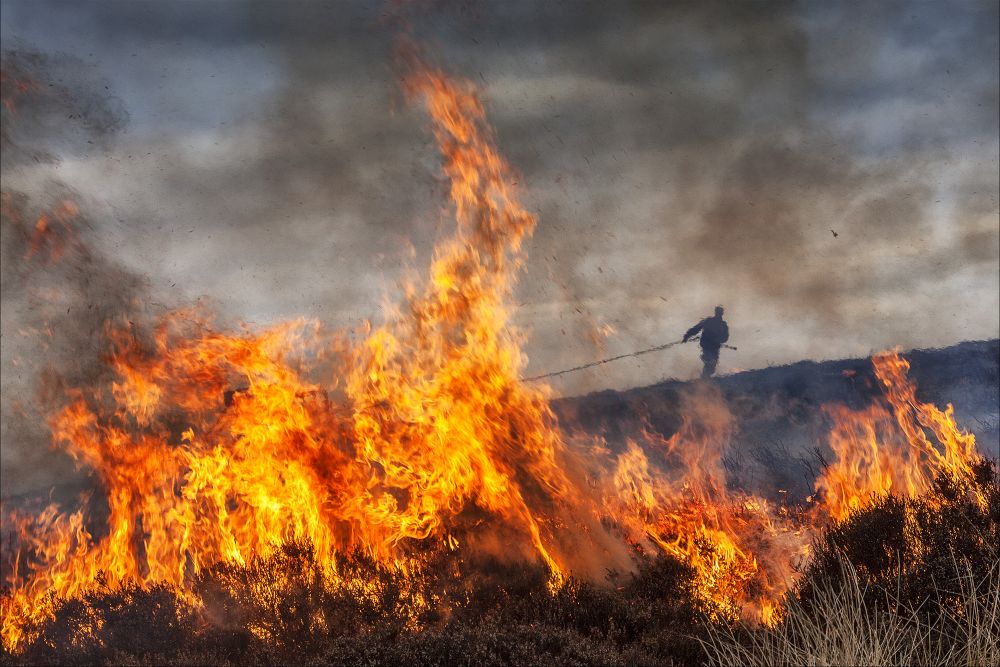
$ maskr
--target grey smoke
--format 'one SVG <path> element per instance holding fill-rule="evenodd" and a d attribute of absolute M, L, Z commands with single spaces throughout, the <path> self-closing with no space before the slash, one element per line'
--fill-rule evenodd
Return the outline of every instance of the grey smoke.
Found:
<path fill-rule="evenodd" d="M 721 372 L 811 358 L 854 357 L 892 345 L 932 347 L 1000 334 L 998 206 L 998 55 L 995 2 L 957 3 L 649 3 L 423 2 L 395 5 L 412 33 L 445 68 L 480 85 L 501 148 L 521 174 L 519 185 L 539 220 L 517 296 L 516 323 L 529 330 L 529 376 L 672 340 L 718 303 L 724 303 L 739 352 L 723 354 Z M 436 237 L 449 230 L 436 158 L 421 112 L 407 108 L 396 88 L 390 53 L 401 18 L 377 3 L 49 3 L 6 1 L 2 37 L 57 48 L 93 68 L 86 80 L 107 78 L 106 98 L 128 110 L 129 124 L 103 143 L 50 126 L 32 146 L 60 159 L 57 176 L 90 202 L 94 240 L 128 270 L 148 277 L 151 289 L 185 299 L 207 296 L 229 315 L 261 323 L 305 313 L 339 326 L 378 316 L 380 299 L 391 292 L 404 267 L 423 267 Z M 560 378 L 555 388 L 563 395 L 690 376 L 699 368 L 696 350 L 685 347 Z M 4 170 L 5 182 L 34 193 L 52 174 L 51 165 L 28 162 Z M 593 333 L 607 323 L 617 331 L 605 340 Z"/>
<path fill-rule="evenodd" d="M 3 368 L 0 419 L 2 485 L 6 496 L 73 477 L 70 459 L 51 448 L 45 418 L 62 400 L 62 386 L 92 386 L 108 373 L 103 361 L 105 325 L 135 318 L 150 305 L 145 277 L 112 258 L 94 235 L 96 221 L 88 217 L 85 197 L 54 178 L 46 180 L 34 195 L 4 187 L 0 217 L 0 334 Z M 4 51 L 0 63 L 5 75 L 4 98 L 14 94 L 9 87 L 16 81 L 31 81 L 32 87 L 12 100 L 15 106 L 3 110 L 2 154 L 5 172 L 26 165 L 58 165 L 58 150 L 81 149 L 82 145 L 110 147 L 113 138 L 127 123 L 127 114 L 96 73 L 75 58 L 28 51 Z M 52 215 L 67 201 L 79 211 L 75 214 Z M 36 222 L 44 215 L 49 223 L 43 236 Z"/>

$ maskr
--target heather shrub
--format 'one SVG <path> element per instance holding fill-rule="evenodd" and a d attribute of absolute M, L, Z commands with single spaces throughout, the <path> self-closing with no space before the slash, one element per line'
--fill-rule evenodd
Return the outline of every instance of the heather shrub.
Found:
<path fill-rule="evenodd" d="M 953 579 L 960 584 L 958 603 L 943 608 L 939 614 L 926 614 L 889 594 L 884 595 L 884 604 L 873 604 L 859 573 L 848 561 L 842 561 L 840 579 L 829 578 L 815 582 L 808 607 L 795 598 L 789 600 L 782 622 L 773 629 L 763 628 L 737 630 L 723 626 L 710 626 L 704 643 L 710 664 L 719 666 L 812 665 L 930 666 L 943 665 L 965 665 L 971 667 L 1000 664 L 1000 565 L 993 567 L 983 580 L 976 581 L 968 567 L 953 561 Z M 937 589 L 935 595 L 951 593 Z"/>
<path fill-rule="evenodd" d="M 602 665 L 739 664 L 840 664 L 860 661 L 875 664 L 988 664 L 1000 660 L 1000 557 L 1000 488 L 994 465 L 978 464 L 973 481 L 939 480 L 929 495 L 916 499 L 883 498 L 828 529 L 816 543 L 815 556 L 789 600 L 783 621 L 774 630 L 708 622 L 715 614 L 694 596 L 693 570 L 672 557 L 637 557 L 634 574 L 610 574 L 604 583 L 568 578 L 553 590 L 547 569 L 538 564 L 506 561 L 459 551 L 415 552 L 416 567 L 405 573 L 361 553 L 339 555 L 333 563 L 321 563 L 308 543 L 289 541 L 271 555 L 242 564 L 222 563 L 203 571 L 189 583 L 201 604 L 196 605 L 170 586 L 100 586 L 77 598 L 61 601 L 22 656 L 0 655 L 0 664 L 433 665 Z"/>
<path fill-rule="evenodd" d="M 1000 477 L 993 461 L 980 461 L 975 465 L 973 478 L 966 480 L 938 477 L 930 493 L 917 498 L 883 497 L 864 510 L 853 513 L 844 521 L 828 529 L 817 543 L 814 555 L 798 588 L 798 601 L 808 608 L 818 589 L 844 580 L 842 564 L 847 560 L 855 570 L 868 607 L 884 605 L 888 599 L 927 613 L 936 613 L 946 606 L 956 607 L 960 597 L 959 577 L 965 567 L 975 578 L 983 582 L 1000 558 Z M 977 496 L 986 502 L 980 507 Z"/>
<path fill-rule="evenodd" d="M 711 665 L 867 664 L 872 665 L 977 665 L 1000 664 L 1000 483 L 994 463 L 983 461 L 976 464 L 971 480 L 937 479 L 931 493 L 915 499 L 884 497 L 825 531 L 816 545 L 815 555 L 792 595 L 787 598 L 783 620 L 773 629 L 707 625 L 704 646 Z"/>
<path fill-rule="evenodd" d="M 619 576 L 614 585 L 601 585 L 570 578 L 552 592 L 547 570 L 540 565 L 471 557 L 449 552 L 426 556 L 422 568 L 404 574 L 361 554 L 340 556 L 331 567 L 319 563 L 310 544 L 289 541 L 272 555 L 243 564 L 221 563 L 197 575 L 191 585 L 203 605 L 190 606 L 179 592 L 166 586 L 102 588 L 58 605 L 56 615 L 22 656 L 4 656 L 9 664 L 372 664 L 636 665 L 687 664 L 701 660 L 701 648 L 692 635 L 703 630 L 691 593 L 692 571 L 677 561 L 666 557 L 644 560 L 635 574 Z"/>
<path fill-rule="evenodd" d="M 203 615 L 210 625 L 201 638 L 201 646 L 224 649 L 228 654 L 266 664 L 310 661 L 323 653 L 332 641 L 339 638 L 363 638 L 376 631 L 382 640 L 390 640 L 406 628 L 420 626 L 422 613 L 426 613 L 427 580 L 419 573 L 406 577 L 399 569 L 386 566 L 361 553 L 338 557 L 332 567 L 317 561 L 315 551 L 308 543 L 292 541 L 284 544 L 270 557 L 253 559 L 246 566 L 229 563 L 216 565 L 198 577 L 194 589 L 204 604 Z"/>
<path fill-rule="evenodd" d="M 418 633 L 407 634 L 387 641 L 361 641 L 352 639 L 335 642 L 316 664 L 351 666 L 355 665 L 486 666 L 520 666 L 551 665 L 564 666 L 599 665 L 637 667 L 670 664 L 640 646 L 630 645 L 623 646 L 594 637 L 590 637 L 563 627 L 537 624 L 500 625 L 493 620 L 476 624 L 456 623 Z"/>
<path fill-rule="evenodd" d="M 65 601 L 56 609 L 54 619 L 44 625 L 40 635 L 16 661 L 25 664 L 64 664 L 73 665 L 118 664 L 117 656 L 127 655 L 139 660 L 176 658 L 179 650 L 195 637 L 198 625 L 193 608 L 183 601 L 172 588 L 162 585 L 143 587 L 127 585 L 116 588 L 101 585 L 78 598 Z"/>

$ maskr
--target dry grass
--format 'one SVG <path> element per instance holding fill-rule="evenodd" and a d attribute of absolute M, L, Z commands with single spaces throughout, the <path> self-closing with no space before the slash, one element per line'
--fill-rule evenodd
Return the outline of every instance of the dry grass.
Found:
<path fill-rule="evenodd" d="M 951 615 L 955 645 L 947 661 L 957 665 L 1000 665 L 1000 562 L 998 560 L 985 581 L 977 581 L 969 568 L 960 568 L 961 575 L 957 578 L 963 603 L 959 612 Z"/>
<path fill-rule="evenodd" d="M 1000 665 L 1000 563 L 996 564 L 985 578 L 976 578 L 971 569 L 953 559 L 955 575 L 952 581 L 959 591 L 939 589 L 939 593 L 959 593 L 957 606 L 943 608 L 943 613 L 927 614 L 891 599 L 873 610 L 856 570 L 849 562 L 843 561 L 843 576 L 839 585 L 827 584 L 817 590 L 808 609 L 794 600 L 789 601 L 783 622 L 773 629 L 749 629 L 712 625 L 708 627 L 707 639 L 702 641 L 711 665 L 799 665 L 826 666 L 849 665 L 896 666 L 925 665 Z"/>

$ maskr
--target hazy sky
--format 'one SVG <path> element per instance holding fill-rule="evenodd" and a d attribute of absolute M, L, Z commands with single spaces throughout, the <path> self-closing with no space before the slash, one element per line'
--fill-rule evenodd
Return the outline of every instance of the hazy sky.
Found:
<path fill-rule="evenodd" d="M 998 180 L 998 13 L 996 1 L 747 3 L 467 2 L 414 2 L 408 12 L 415 33 L 446 70 L 479 84 L 502 151 L 521 174 L 520 185 L 539 222 L 517 296 L 517 324 L 527 331 L 531 375 L 673 340 L 718 303 L 725 304 L 737 352 L 723 352 L 720 372 L 812 358 L 857 357 L 886 346 L 927 347 L 1000 335 Z M 76 192 L 103 247 L 129 270 L 148 276 L 150 292 L 166 301 L 209 297 L 230 317 L 262 323 L 303 314 L 348 327 L 378 314 L 404 266 L 423 267 L 434 239 L 449 231 L 438 161 L 422 112 L 407 107 L 398 91 L 391 56 L 396 24 L 382 2 L 53 2 L 3 0 L 2 49 L 31 57 L 106 121 L 106 127 L 73 129 L 74 119 L 55 118 L 8 127 L 12 141 L 46 150 L 56 160 L 16 160 L 4 165 L 4 187 L 36 194 L 58 180 Z M 554 387 L 566 394 L 694 376 L 701 366 L 693 345 L 564 377 Z M 595 344 L 603 324 L 616 332 Z"/>

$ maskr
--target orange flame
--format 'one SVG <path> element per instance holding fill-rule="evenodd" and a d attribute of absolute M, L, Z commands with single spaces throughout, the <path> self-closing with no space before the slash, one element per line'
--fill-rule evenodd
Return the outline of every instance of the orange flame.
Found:
<path fill-rule="evenodd" d="M 473 87 L 422 69 L 406 80 L 407 93 L 426 102 L 448 176 L 458 229 L 454 237 L 438 245 L 424 289 L 409 288 L 403 313 L 371 332 L 361 345 L 347 352 L 339 405 L 309 375 L 308 361 L 320 361 L 324 351 L 317 326 L 302 321 L 242 335 L 219 334 L 198 312 L 180 312 L 164 318 L 147 338 L 131 328 L 111 327 L 109 364 L 117 379 L 109 387 L 72 390 L 68 404 L 51 419 L 54 440 L 101 479 L 109 506 L 108 533 L 99 539 L 89 533 L 81 514 L 62 515 L 52 506 L 34 521 L 12 518 L 22 538 L 17 567 L 8 580 L 12 592 L 3 599 L 3 643 L 15 648 L 25 641 L 24 628 L 51 613 L 52 599 L 81 593 L 103 572 L 109 581 L 166 581 L 182 587 L 193 574 L 222 559 L 244 562 L 292 536 L 309 539 L 326 561 L 336 550 L 362 548 L 383 559 L 403 559 L 406 540 L 436 538 L 455 544 L 447 523 L 468 507 L 477 507 L 522 532 L 557 578 L 562 569 L 551 552 L 549 529 L 530 505 L 563 497 L 569 484 L 556 460 L 563 446 L 544 390 L 526 387 L 517 380 L 522 360 L 516 336 L 509 328 L 505 301 L 520 263 L 519 247 L 536 222 L 516 201 L 507 164 L 496 151 Z M 43 243 L 49 227 L 43 220 L 37 228 L 37 243 Z"/>
<path fill-rule="evenodd" d="M 876 377 L 884 389 L 888 405 L 875 403 L 861 411 L 853 411 L 844 406 L 829 406 L 825 408 L 835 423 L 830 435 L 830 445 L 837 459 L 817 478 L 816 487 L 823 499 L 823 509 L 836 520 L 843 520 L 853 511 L 867 505 L 875 497 L 889 493 L 911 498 L 929 491 L 936 476 L 943 474 L 958 479 L 968 478 L 972 473 L 972 464 L 978 459 L 975 436 L 959 429 L 955 422 L 953 406 L 949 404 L 944 411 L 916 399 L 916 386 L 908 377 L 909 363 L 896 352 L 885 352 L 872 357 Z M 986 500 L 979 496 L 981 505 Z"/>
<path fill-rule="evenodd" d="M 76 231 L 73 224 L 79 213 L 77 206 L 71 201 L 65 200 L 50 211 L 42 214 L 37 218 L 30 241 L 30 245 L 25 255 L 25 260 L 44 255 L 49 262 L 57 262 L 71 246 L 80 246 Z"/>
<path fill-rule="evenodd" d="M 710 606 L 710 612 L 773 623 L 777 619 L 778 602 L 794 581 L 794 567 L 809 555 L 808 536 L 795 519 L 762 498 L 728 490 L 720 459 L 736 425 L 718 390 L 710 385 L 698 385 L 694 393 L 682 398 L 683 421 L 679 430 L 667 440 L 647 432 L 646 439 L 667 456 L 673 475 L 652 470 L 643 449 L 631 441 L 627 452 L 619 458 L 614 476 L 614 493 L 608 502 L 619 503 L 618 515 L 633 534 L 643 535 L 660 548 L 692 566 L 695 572 L 695 593 Z"/>

